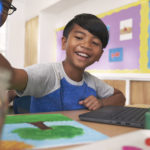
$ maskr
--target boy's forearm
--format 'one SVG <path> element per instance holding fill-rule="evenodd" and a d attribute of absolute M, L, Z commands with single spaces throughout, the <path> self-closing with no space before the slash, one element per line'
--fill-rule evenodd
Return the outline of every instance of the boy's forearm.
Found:
<path fill-rule="evenodd" d="M 7 83 L 7 88 L 5 89 L 8 89 L 9 88 L 11 83 L 10 82 L 12 77 L 13 71 L 13 69 L 10 64 L 7 60 L 8 59 L 4 59 L 6 58 L 0 53 L 0 83 L 4 84 L 5 86 Z"/>
<path fill-rule="evenodd" d="M 6 58 L 0 53 L 0 68 L 3 69 L 8 70 L 8 71 L 12 72 L 12 68 L 10 64 L 7 60 L 8 59 L 4 59 Z"/>
<path fill-rule="evenodd" d="M 14 89 L 19 91 L 23 91 L 25 88 L 27 84 L 28 78 L 28 76 L 24 69 L 18 69 L 14 68 L 13 71 L 11 82 L 11 84 L 10 89 Z"/>
<path fill-rule="evenodd" d="M 9 84 L 9 86 L 10 84 L 9 89 L 19 90 L 20 91 L 25 89 L 27 82 L 27 73 L 22 69 L 17 69 L 13 68 L 7 59 L 0 53 L 0 69 L 1 73 L 4 72 L 8 72 L 10 75 Z"/>
<path fill-rule="evenodd" d="M 102 99 L 103 105 L 103 106 L 116 105 L 121 106 L 125 105 L 125 100 L 126 102 L 125 96 L 121 93 L 123 92 L 119 92 L 121 91 L 115 89 L 115 91 L 113 95 L 107 98 Z"/>

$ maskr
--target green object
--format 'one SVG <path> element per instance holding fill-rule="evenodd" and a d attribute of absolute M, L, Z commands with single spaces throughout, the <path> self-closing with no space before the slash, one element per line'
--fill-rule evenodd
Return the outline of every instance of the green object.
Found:
<path fill-rule="evenodd" d="M 61 114 L 32 114 L 30 115 L 19 115 L 11 116 L 7 116 L 5 120 L 5 124 L 9 124 L 20 123 L 26 123 L 35 122 L 42 121 L 40 122 L 51 121 L 71 121 L 73 120 Z"/>
<path fill-rule="evenodd" d="M 145 119 L 144 128 L 146 129 L 150 129 L 150 111 L 149 111 L 145 113 Z"/>
<path fill-rule="evenodd" d="M 21 138 L 25 139 L 38 140 L 55 139 L 67 138 L 69 139 L 74 137 L 77 136 L 84 134 L 84 132 L 82 128 L 80 128 L 68 125 L 60 125 L 58 126 L 49 126 L 53 129 L 42 130 L 38 128 L 22 128 L 16 129 L 12 132 L 15 133 L 17 133 Z"/>
<path fill-rule="evenodd" d="M 48 127 L 45 123 L 45 122 L 49 122 L 66 121 L 71 121 L 73 120 L 62 114 L 31 114 L 29 115 L 23 115 L 7 116 L 5 120 L 5 124 L 10 124 L 27 123 L 31 124 L 35 127 L 22 128 L 18 128 L 12 131 L 12 133 L 16 133 L 17 134 L 23 139 L 38 140 L 55 139 L 68 138 L 68 139 L 84 134 L 84 132 L 82 128 L 75 127 L 70 125 L 51 125 L 50 128 L 46 128 Z"/>

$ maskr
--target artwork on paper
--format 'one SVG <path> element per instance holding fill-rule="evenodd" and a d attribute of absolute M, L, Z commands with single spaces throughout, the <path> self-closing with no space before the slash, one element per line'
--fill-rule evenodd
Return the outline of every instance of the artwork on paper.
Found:
<path fill-rule="evenodd" d="M 109 61 L 112 62 L 116 62 L 123 61 L 123 48 L 117 48 L 113 49 L 110 49 L 109 52 Z"/>
<path fill-rule="evenodd" d="M 120 21 L 120 41 L 127 40 L 133 39 L 132 38 L 132 30 L 133 26 L 132 28 L 133 24 L 133 20 L 131 18 L 126 20 Z"/>
<path fill-rule="evenodd" d="M 35 115 L 26 115 L 8 116 L 6 117 L 5 124 L 3 128 L 3 131 L 1 144 L 1 148 L 5 149 L 5 146 L 12 148 L 13 147 L 20 149 L 44 148 L 48 148 L 53 147 L 68 145 L 76 144 L 80 144 L 90 142 L 107 139 L 108 138 L 107 136 L 96 131 L 77 122 L 61 114 L 37 114 Z"/>

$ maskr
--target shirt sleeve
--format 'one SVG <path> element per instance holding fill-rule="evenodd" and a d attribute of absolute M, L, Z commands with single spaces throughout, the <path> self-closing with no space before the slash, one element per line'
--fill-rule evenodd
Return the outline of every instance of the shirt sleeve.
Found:
<path fill-rule="evenodd" d="M 106 98 L 113 95 L 114 93 L 114 88 L 103 81 L 99 79 L 95 79 L 96 81 L 96 86 L 98 98 L 103 99 L 101 98 Z"/>
<path fill-rule="evenodd" d="M 100 79 L 94 76 L 87 72 L 85 72 L 85 77 L 88 83 L 88 85 L 96 91 L 97 96 L 99 99 L 106 98 L 114 94 L 114 88 L 106 83 Z"/>
<path fill-rule="evenodd" d="M 55 72 L 53 67 L 52 64 L 38 64 L 25 68 L 25 72 L 26 71 L 28 76 L 28 80 L 27 85 L 24 91 L 20 92 L 21 91 L 17 91 L 17 94 L 20 96 L 31 95 L 29 96 L 41 97 L 49 93 L 53 88 L 55 84 L 56 78 Z"/>

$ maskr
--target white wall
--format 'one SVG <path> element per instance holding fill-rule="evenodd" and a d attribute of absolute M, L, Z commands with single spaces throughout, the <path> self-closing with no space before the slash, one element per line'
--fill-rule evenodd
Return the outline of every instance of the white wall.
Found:
<path fill-rule="evenodd" d="M 12 3 L 17 9 L 16 13 L 15 11 L 11 16 L 8 16 L 7 22 L 8 26 L 7 39 L 6 56 L 7 58 L 14 67 L 23 68 L 24 64 L 24 58 L 25 40 L 25 22 L 33 17 L 40 15 L 41 11 L 46 8 L 60 1 L 58 0 L 13 0 L 13 3 Z M 42 57 L 43 60 L 46 55 L 47 52 L 42 52 L 44 53 L 39 53 Z M 42 46 L 42 50 L 46 44 L 42 42 L 43 48 Z M 40 58 L 39 62 L 43 62 Z M 48 25 L 45 20 L 45 25 Z M 40 34 L 43 35 L 44 31 Z M 44 41 L 44 40 L 45 39 L 41 40 Z M 41 29 L 43 28 L 42 26 Z M 45 36 L 47 36 L 46 34 Z M 45 50 L 47 50 L 46 48 Z M 43 56 L 44 54 L 45 56 Z M 39 44 L 40 46 L 40 43 Z"/>
<path fill-rule="evenodd" d="M 55 28 L 56 30 L 55 23 L 57 19 L 55 16 L 55 15 L 45 12 L 41 12 L 39 16 L 39 41 L 38 58 L 38 63 L 40 63 L 55 62 L 56 60 L 56 44 L 55 37 L 56 39 L 55 32 Z"/>
<path fill-rule="evenodd" d="M 24 25 L 25 27 L 24 15 L 25 17 L 24 10 L 24 3 L 23 3 L 20 1 L 16 1 L 14 0 L 13 3 L 17 8 L 17 11 L 13 14 L 10 16 L 8 16 L 8 25 L 7 40 L 7 44 L 6 55 L 11 64 L 16 67 L 23 67 L 24 65 L 24 41 L 25 33 L 24 35 L 25 30 Z"/>
<path fill-rule="evenodd" d="M 59 2 L 60 1 L 62 0 L 24 0 L 26 8 L 25 11 L 26 15 L 25 16 L 25 20 L 28 20 L 38 15 L 39 15 L 40 12 L 45 9 L 48 8 L 48 7 L 53 5 Z"/>

